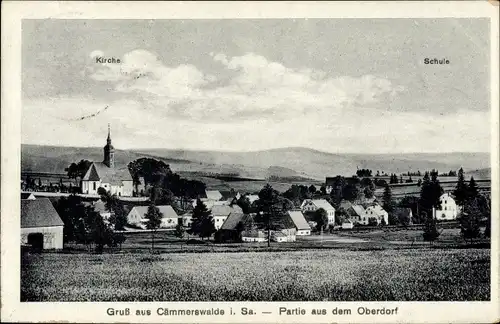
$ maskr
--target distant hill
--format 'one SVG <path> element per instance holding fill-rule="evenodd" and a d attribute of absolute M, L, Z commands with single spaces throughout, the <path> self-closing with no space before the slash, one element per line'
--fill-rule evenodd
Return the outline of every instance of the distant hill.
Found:
<path fill-rule="evenodd" d="M 418 154 L 333 154 L 305 148 L 284 148 L 271 150 L 252 152 L 225 152 L 158 149 L 130 150 L 117 150 L 115 154 L 117 165 L 125 165 L 129 162 L 141 157 L 151 157 L 159 159 L 170 165 L 173 171 L 186 173 L 193 172 L 227 174 L 237 174 L 241 177 L 256 179 L 266 179 L 270 177 L 291 178 L 306 178 L 322 180 L 327 176 L 343 175 L 348 176 L 355 174 L 357 168 L 365 168 L 388 173 L 398 173 L 411 171 L 437 169 L 441 172 L 457 170 L 462 166 L 466 172 L 473 171 L 475 177 L 489 177 L 490 157 L 488 153 L 460 153 Z M 65 168 L 71 163 L 84 159 L 102 161 L 103 156 L 102 148 L 86 148 L 28 145 L 21 145 L 21 166 L 23 171 L 29 171 L 63 173 Z"/>

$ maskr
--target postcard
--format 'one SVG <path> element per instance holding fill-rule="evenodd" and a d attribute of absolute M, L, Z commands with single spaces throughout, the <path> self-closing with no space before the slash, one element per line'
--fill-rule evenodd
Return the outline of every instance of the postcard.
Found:
<path fill-rule="evenodd" d="M 491 323 L 499 321 L 499 86 L 499 2 L 462 2 L 7 2 L 2 5 L 1 242 L 2 320 L 12 322 L 209 323 Z"/>

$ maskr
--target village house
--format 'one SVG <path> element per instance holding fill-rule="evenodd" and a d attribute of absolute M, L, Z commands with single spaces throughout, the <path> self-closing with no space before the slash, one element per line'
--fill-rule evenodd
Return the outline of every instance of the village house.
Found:
<path fill-rule="evenodd" d="M 300 236 L 310 235 L 311 233 L 311 229 L 304 216 L 300 210 L 291 210 L 293 211 L 288 211 L 288 214 L 292 221 L 297 231 L 295 235 Z"/>
<path fill-rule="evenodd" d="M 440 196 L 439 200 L 440 204 L 439 208 L 433 208 L 433 215 L 435 219 L 439 221 L 446 220 L 455 220 L 460 212 L 460 207 L 456 203 L 449 193 L 445 193 Z"/>
<path fill-rule="evenodd" d="M 192 213 L 187 213 L 183 214 L 185 215 L 179 216 L 179 220 L 181 223 L 183 227 L 190 228 L 192 223 Z"/>
<path fill-rule="evenodd" d="M 148 206 L 136 206 L 132 208 L 127 216 L 127 223 L 131 225 L 145 229 L 148 220 L 145 216 L 148 210 Z M 163 215 L 161 222 L 160 228 L 173 228 L 178 225 L 179 217 L 173 208 L 169 205 L 160 205 L 156 206 Z"/>
<path fill-rule="evenodd" d="M 346 220 L 342 223 L 341 228 L 344 229 L 353 229 L 354 227 L 354 225 L 352 221 L 350 220 Z"/>
<path fill-rule="evenodd" d="M 295 228 L 291 228 L 289 229 L 285 229 L 272 231 L 271 234 L 271 240 L 275 242 L 295 242 L 296 240 L 296 234 L 297 232 Z"/>
<path fill-rule="evenodd" d="M 368 223 L 368 217 L 364 208 L 362 205 L 354 205 L 354 204 L 349 207 L 346 211 L 350 220 L 354 223 L 363 224 Z"/>
<path fill-rule="evenodd" d="M 328 225 L 334 225 L 335 223 L 335 209 L 327 200 L 323 199 L 306 199 L 301 203 L 301 208 L 302 212 L 313 212 L 321 208 L 325 210 L 327 213 L 328 221 Z"/>
<path fill-rule="evenodd" d="M 220 239 L 223 241 L 230 241 L 234 242 L 238 241 L 242 239 L 240 235 L 244 229 L 254 229 L 253 222 L 253 216 L 245 213 L 237 211 L 230 214 L 222 225 L 219 231 Z"/>
<path fill-rule="evenodd" d="M 63 249 L 63 232 L 64 224 L 59 215 L 48 198 L 39 198 L 37 199 L 21 199 L 21 244 L 28 245 L 37 250 L 56 249 Z"/>
<path fill-rule="evenodd" d="M 377 224 L 381 224 L 383 220 L 387 226 L 388 224 L 388 212 L 383 209 L 380 205 L 376 204 L 366 208 L 366 214 L 368 218 L 368 221 L 370 218 L 374 218 L 377 220 Z M 368 224 L 368 223 L 369 222 L 365 223 Z"/>
<path fill-rule="evenodd" d="M 218 230 L 220 229 L 231 214 L 243 214 L 243 212 L 240 207 L 235 205 L 231 206 L 223 205 L 214 205 L 211 211 L 214 222 L 214 225 L 217 231 Z"/>
<path fill-rule="evenodd" d="M 246 230 L 242 232 L 241 237 L 242 241 L 245 242 L 266 242 L 267 240 L 267 235 L 261 230 L 253 229 L 255 230 Z"/>
<path fill-rule="evenodd" d="M 103 150 L 104 150 L 104 158 L 103 162 L 92 162 L 81 181 L 81 193 L 86 194 L 97 195 L 99 188 L 103 188 L 112 195 L 123 196 L 133 196 L 133 192 L 134 188 L 133 184 L 133 180 L 127 166 L 117 168 L 115 165 L 115 150 L 111 143 L 110 130 L 108 125 L 108 132 L 107 143 Z"/>

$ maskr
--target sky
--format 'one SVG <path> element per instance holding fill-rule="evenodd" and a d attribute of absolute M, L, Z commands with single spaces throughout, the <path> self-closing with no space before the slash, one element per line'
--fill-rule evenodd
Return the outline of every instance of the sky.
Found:
<path fill-rule="evenodd" d="M 111 125 L 113 145 L 119 149 L 158 148 L 235 151 L 250 151 L 289 147 L 306 147 L 332 153 L 484 152 L 490 152 L 490 51 L 489 20 L 442 18 L 438 19 L 273 19 L 251 20 L 24 20 L 22 27 L 22 143 L 70 146 L 104 146 L 107 133 L 107 124 Z M 442 65 L 423 64 L 425 58 L 447 59 L 451 63 Z M 120 63 L 97 63 L 97 57 L 120 59 Z"/>

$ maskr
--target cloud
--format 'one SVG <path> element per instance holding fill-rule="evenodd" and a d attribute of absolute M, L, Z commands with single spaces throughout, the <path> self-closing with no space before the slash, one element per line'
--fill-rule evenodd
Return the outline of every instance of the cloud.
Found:
<path fill-rule="evenodd" d="M 90 74 L 94 80 L 112 82 L 115 92 L 131 94 L 150 107 L 161 107 L 163 115 L 181 119 L 196 120 L 211 120 L 221 122 L 228 122 L 237 119 L 257 119 L 261 117 L 281 119 L 293 118 L 299 115 L 323 111 L 332 116 L 337 116 L 343 109 L 358 105 L 376 104 L 383 98 L 395 95 L 405 89 L 400 86 L 394 86 L 390 80 L 369 75 L 356 78 L 347 76 L 332 78 L 322 71 L 310 69 L 292 69 L 254 53 L 248 53 L 242 56 L 229 57 L 221 53 L 210 53 L 210 57 L 221 65 L 221 74 L 230 75 L 228 80 L 223 81 L 212 75 L 208 75 L 189 63 L 170 68 L 161 62 L 155 54 L 144 50 L 136 50 L 123 55 L 122 64 L 104 64 L 93 69 Z"/>

